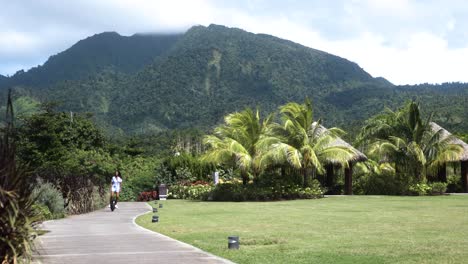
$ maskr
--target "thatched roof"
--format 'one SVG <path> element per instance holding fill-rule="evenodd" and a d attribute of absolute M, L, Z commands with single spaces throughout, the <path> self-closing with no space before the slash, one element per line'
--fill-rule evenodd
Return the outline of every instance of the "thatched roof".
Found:
<path fill-rule="evenodd" d="M 451 136 L 454 138 L 451 141 L 452 144 L 457 144 L 462 146 L 464 150 L 464 151 L 461 158 L 459 159 L 462 161 L 467 161 L 468 159 L 468 144 L 461 140 L 462 139 L 457 138 L 445 129 L 437 124 L 433 122 L 431 122 L 430 125 L 433 131 L 435 132 L 440 130 L 441 128 L 442 130 L 442 137 L 445 138 L 449 136 Z"/>
<path fill-rule="evenodd" d="M 361 152 L 339 137 L 337 137 L 334 141 L 330 143 L 330 146 L 341 146 L 348 147 L 353 150 L 354 154 L 355 153 L 352 158 L 349 159 L 348 162 L 360 162 L 365 161 L 368 159 L 366 155 Z M 319 131 L 320 131 L 324 132 L 329 130 L 321 125 L 320 124 Z M 336 163 L 336 161 L 332 160 L 328 161 L 331 163 Z M 316 122 L 314 122 L 313 125 L 314 127 L 316 124 Z"/>

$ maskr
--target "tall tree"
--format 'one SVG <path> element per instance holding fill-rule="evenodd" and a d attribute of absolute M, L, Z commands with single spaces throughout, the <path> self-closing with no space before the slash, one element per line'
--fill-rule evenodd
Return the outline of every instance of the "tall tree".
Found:
<path fill-rule="evenodd" d="M 308 186 L 310 177 L 317 173 L 324 173 L 324 165 L 329 162 L 340 163 L 346 166 L 355 153 L 351 148 L 344 146 L 334 145 L 333 142 L 343 131 L 337 128 L 325 129 L 321 124 L 321 120 L 314 122 L 313 115 L 312 105 L 309 99 L 306 99 L 304 104 L 290 103 L 284 105 L 279 108 L 282 115 L 282 124 L 271 124 L 267 133 L 257 144 L 258 148 L 263 150 L 263 154 L 259 164 L 263 167 L 273 164 L 283 163 L 287 163 L 293 167 L 300 170 L 303 176 L 303 185 Z"/>
<path fill-rule="evenodd" d="M 358 138 L 359 144 L 368 146 L 369 154 L 379 157 L 381 162 L 390 162 L 394 164 L 396 173 L 406 173 L 415 176 L 417 180 L 421 180 L 425 178 L 427 169 L 446 162 L 456 160 L 462 152 L 462 147 L 451 143 L 452 137 L 442 137 L 443 131 L 433 129 L 431 125 L 432 119 L 432 114 L 425 120 L 422 118 L 419 104 L 413 101 L 409 101 L 405 106 L 394 112 L 388 109 L 366 121 L 366 125 L 362 129 Z"/>
<path fill-rule="evenodd" d="M 255 178 L 259 173 L 259 166 L 257 165 L 259 156 L 256 145 L 272 118 L 271 114 L 262 121 L 258 110 L 255 111 L 250 108 L 246 108 L 245 110 L 227 115 L 224 124 L 215 128 L 215 135 L 209 135 L 204 138 L 204 143 L 211 147 L 205 155 L 204 159 L 212 162 L 227 165 L 234 165 L 240 169 L 240 173 L 244 184 L 247 184 L 250 175 Z"/>

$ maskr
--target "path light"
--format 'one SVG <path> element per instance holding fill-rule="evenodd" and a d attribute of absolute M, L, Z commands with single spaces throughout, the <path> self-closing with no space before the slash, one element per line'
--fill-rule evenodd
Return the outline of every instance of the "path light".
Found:
<path fill-rule="evenodd" d="M 167 198 L 168 189 L 166 185 L 164 184 L 160 184 L 158 188 L 159 194 L 159 200 L 166 200 Z"/>
<path fill-rule="evenodd" d="M 152 222 L 159 222 L 159 216 L 155 215 L 153 215 L 152 218 Z"/>
<path fill-rule="evenodd" d="M 239 249 L 239 236 L 229 236 L 228 239 L 228 249 Z"/>
<path fill-rule="evenodd" d="M 158 209 L 157 208 L 153 208 L 153 212 L 158 212 Z"/>
<path fill-rule="evenodd" d="M 159 208 L 163 208 L 163 204 L 159 204 Z"/>

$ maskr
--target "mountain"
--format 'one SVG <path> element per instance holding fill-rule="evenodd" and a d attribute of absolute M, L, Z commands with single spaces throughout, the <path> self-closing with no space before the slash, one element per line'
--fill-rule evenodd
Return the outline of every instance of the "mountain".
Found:
<path fill-rule="evenodd" d="M 7 81 L 9 79 L 7 77 L 0 74 L 0 87 L 1 87 L 3 83 Z"/>
<path fill-rule="evenodd" d="M 35 67 L 27 71 L 20 70 L 14 75 L 0 83 L 0 88 L 15 86 L 43 87 L 55 84 L 57 82 L 67 80 L 78 80 L 87 78 L 105 69 L 110 68 L 123 73 L 134 73 L 142 69 L 145 65 L 149 64 L 156 58 L 170 49 L 175 42 L 180 38 L 181 34 L 169 34 L 165 35 L 157 34 L 150 35 L 138 34 L 127 37 L 114 32 L 104 32 L 106 33 L 97 34 L 80 41 L 68 49 L 58 54 L 52 56 L 41 66 Z"/>
<path fill-rule="evenodd" d="M 141 131 L 198 126 L 207 128 L 220 121 L 224 114 L 249 106 L 253 107 L 260 106 L 264 112 L 274 111 L 279 105 L 289 101 L 302 101 L 307 96 L 318 102 L 329 93 L 353 88 L 369 82 L 381 87 L 380 82 L 376 80 L 356 64 L 340 57 L 268 35 L 251 33 L 238 29 L 234 29 L 216 25 L 207 27 L 199 26 L 193 27 L 184 34 L 163 58 L 149 65 L 135 75 L 125 77 L 109 71 L 86 83 L 80 82 L 62 84 L 52 89 L 51 98 L 58 100 L 65 99 L 68 110 L 77 111 L 91 110 L 99 115 L 104 114 L 107 123 L 128 131 Z M 317 103 L 316 108 L 319 113 L 326 113 L 328 106 Z"/>
<path fill-rule="evenodd" d="M 113 33 L 99 34 L 79 42 L 68 50 L 55 57 L 65 58 L 64 53 L 69 55 L 67 60 L 57 60 L 57 68 L 75 65 L 64 61 L 90 62 L 84 74 L 75 68 L 70 68 L 67 73 L 87 77 L 73 78 L 62 75 L 55 84 L 39 89 L 33 87 L 21 93 L 43 101 L 59 101 L 63 103 L 61 109 L 66 111 L 94 113 L 96 119 L 109 133 L 145 133 L 169 129 L 198 127 L 206 130 L 220 122 L 226 113 L 242 109 L 247 106 L 258 107 L 265 113 L 275 111 L 279 105 L 292 101 L 303 102 L 305 97 L 311 98 L 314 105 L 315 116 L 323 118 L 326 126 L 340 126 L 352 131 L 358 128 L 364 120 L 380 111 L 386 106 L 394 109 L 408 99 L 417 98 L 427 111 L 437 110 L 436 120 L 449 129 L 468 130 L 468 113 L 465 106 L 468 98 L 468 84 L 453 84 L 410 86 L 396 86 L 381 77 L 374 78 L 355 63 L 337 56 L 269 35 L 249 33 L 243 30 L 216 25 L 205 26 L 195 26 L 182 35 L 162 36 L 171 39 L 163 42 L 160 35 L 154 37 L 160 42 L 152 42 L 145 35 L 141 41 L 150 41 L 148 50 L 156 50 L 153 58 L 139 64 L 125 55 L 106 55 L 104 51 L 90 44 L 100 38 L 117 40 L 107 42 L 108 49 L 127 54 L 134 52 L 133 47 L 129 52 L 119 41 L 123 38 Z M 99 63 L 79 58 L 70 51 L 88 42 L 88 49 L 83 47 L 81 57 L 103 56 L 107 58 L 122 57 L 121 64 L 113 62 Z M 50 79 L 49 72 L 42 72 L 38 78 Z M 51 69 L 47 63 L 40 69 Z"/>

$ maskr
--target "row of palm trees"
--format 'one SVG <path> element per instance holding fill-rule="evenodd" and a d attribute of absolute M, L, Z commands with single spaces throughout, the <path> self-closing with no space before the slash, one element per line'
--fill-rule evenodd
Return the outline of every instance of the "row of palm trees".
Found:
<path fill-rule="evenodd" d="M 204 138 L 204 143 L 210 147 L 203 159 L 209 162 L 238 168 L 244 184 L 248 182 L 249 178 L 256 178 L 265 170 L 288 167 L 298 172 L 302 175 L 304 187 L 308 185 L 310 179 L 317 174 L 324 174 L 326 164 L 338 164 L 344 167 L 349 167 L 349 162 L 356 154 L 356 150 L 350 146 L 334 144 L 338 137 L 344 134 L 343 130 L 337 128 L 325 129 L 321 124 L 321 119 L 314 121 L 312 104 L 307 98 L 303 104 L 291 102 L 279 107 L 280 122 L 275 122 L 275 115 L 271 114 L 262 119 L 258 110 L 247 109 L 227 115 L 223 124 L 214 129 L 214 135 L 209 135 Z M 458 160 L 463 150 L 461 146 L 451 143 L 452 138 L 443 134 L 443 130 L 434 130 L 431 125 L 432 116 L 423 121 L 419 106 L 416 102 L 408 102 L 405 106 L 395 112 L 388 109 L 366 121 L 365 125 L 359 134 L 357 142 L 366 152 L 373 161 L 368 163 L 392 168 L 397 173 L 403 173 L 414 176 L 418 180 L 424 179 L 427 172 L 446 162 Z"/>
<path fill-rule="evenodd" d="M 261 120 L 259 112 L 248 108 L 243 111 L 230 114 L 225 117 L 225 123 L 217 127 L 213 135 L 205 136 L 204 143 L 211 147 L 204 157 L 207 161 L 239 168 L 243 183 L 247 184 L 249 176 L 256 177 L 263 171 L 280 166 L 288 166 L 302 173 L 304 187 L 308 185 L 310 178 L 317 173 L 323 173 L 325 164 L 330 161 L 346 166 L 355 153 L 352 148 L 344 146 L 337 146 L 332 144 L 336 138 L 345 132 L 337 128 L 325 129 L 321 126 L 321 120 L 314 121 L 312 106 L 310 100 L 306 99 L 304 105 L 292 102 L 279 107 L 281 118 L 281 123 L 274 122 L 274 113 Z"/>

